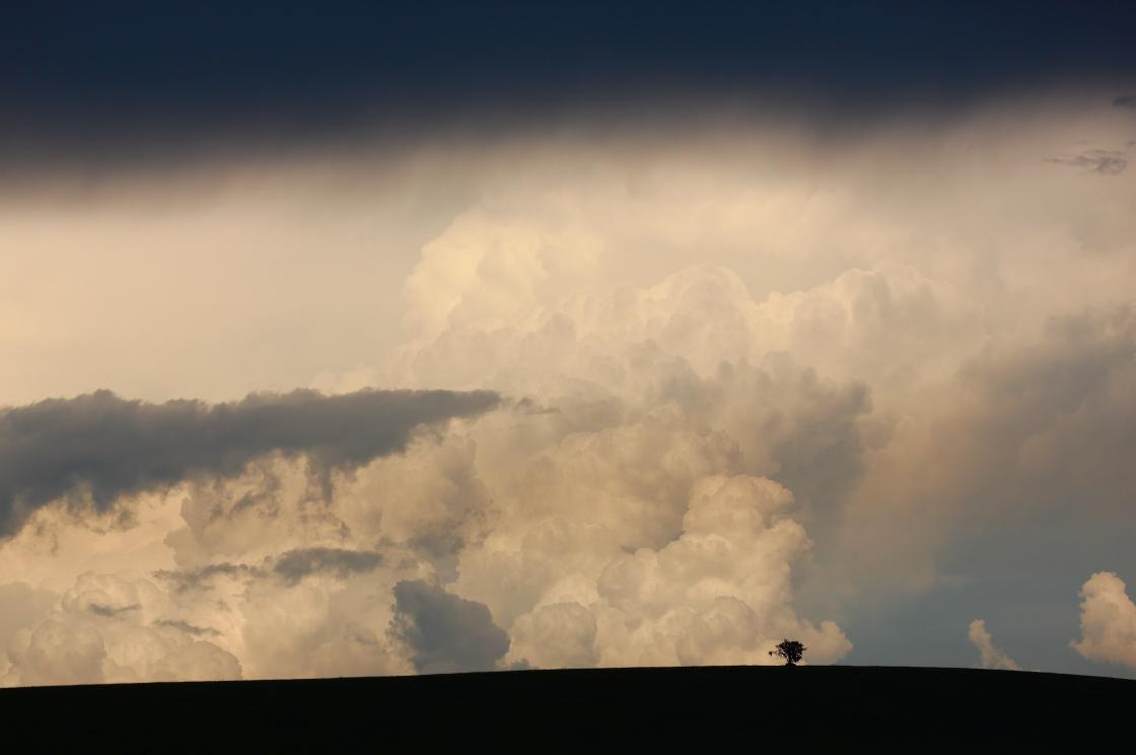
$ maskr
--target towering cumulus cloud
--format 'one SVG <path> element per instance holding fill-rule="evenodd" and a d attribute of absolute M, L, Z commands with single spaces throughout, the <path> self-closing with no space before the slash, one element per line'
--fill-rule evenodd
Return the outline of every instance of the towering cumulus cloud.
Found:
<path fill-rule="evenodd" d="M 105 390 L 71 399 L 50 399 L 29 406 L 0 410 L 0 536 L 16 533 L 32 510 L 67 495 L 85 497 L 103 511 L 120 496 L 178 483 L 194 475 L 236 476 L 252 459 L 274 451 L 306 455 L 318 469 L 348 468 L 405 448 L 412 430 L 421 425 L 486 411 L 499 400 L 490 392 L 462 394 L 440 391 L 367 391 L 328 397 L 314 391 L 253 395 L 238 403 L 211 405 L 196 401 L 173 401 L 158 405 L 124 400 Z"/>

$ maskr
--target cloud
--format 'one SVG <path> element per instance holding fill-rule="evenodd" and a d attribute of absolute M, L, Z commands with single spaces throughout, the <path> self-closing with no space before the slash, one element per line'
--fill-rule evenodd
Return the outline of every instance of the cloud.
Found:
<path fill-rule="evenodd" d="M 118 607 L 102 605 L 97 603 L 92 603 L 88 605 L 87 610 L 97 615 L 105 617 L 112 617 L 119 614 L 136 610 L 142 607 L 138 604 L 127 605 Z"/>
<path fill-rule="evenodd" d="M 196 637 L 207 636 L 220 636 L 220 632 L 214 629 L 207 627 L 199 627 L 185 621 L 164 619 L 153 622 L 157 626 L 161 626 L 174 628 L 192 635 Z"/>
<path fill-rule="evenodd" d="M 353 391 L 362 385 L 492 391 L 517 403 L 449 424 L 445 433 L 398 431 L 398 453 L 356 451 L 322 437 L 286 443 L 253 432 L 219 463 L 202 450 L 195 467 L 156 474 L 150 450 L 115 457 L 142 461 L 140 472 L 90 472 L 127 504 L 130 520 L 95 519 L 95 482 L 62 479 L 64 505 L 40 505 L 19 532 L 0 543 L 0 569 L 47 595 L 11 594 L 14 674 L 84 677 L 87 628 L 102 638 L 104 678 L 142 678 L 166 650 L 125 659 L 118 635 L 139 624 L 144 647 L 202 639 L 234 657 L 246 678 L 411 673 L 421 668 L 772 662 L 764 652 L 783 636 L 802 639 L 816 664 L 887 643 L 890 662 L 918 662 L 926 650 L 899 649 L 877 617 L 943 583 L 960 562 L 994 594 L 999 581 L 966 558 L 979 546 L 1001 557 L 1032 533 L 1120 531 L 1133 485 L 1134 370 L 1131 173 L 1079 182 L 1037 159 L 1071 143 L 1118 144 L 1131 137 L 1129 119 L 1098 97 L 1097 109 L 1007 104 L 937 125 L 929 121 L 830 137 L 790 123 L 785 127 L 658 128 L 596 140 L 557 134 L 485 149 L 455 143 L 422 158 L 350 151 L 289 166 L 235 163 L 222 174 L 105 183 L 64 201 L 49 193 L 2 200 L 11 243 L 0 278 L 27 283 L 0 299 L 0 350 L 12 357 L 3 390 L 21 400 L 111 384 L 147 396 L 241 397 L 251 386 L 310 385 Z M 102 586 L 89 600 L 54 610 L 84 571 L 152 585 L 157 594 Z M 75 651 L 74 668 L 36 671 L 35 651 L 55 638 Z M 1038 546 L 1020 564 L 1059 571 L 1078 555 Z M 930 610 L 913 622 L 912 637 L 952 631 Z M 71 435 L 58 433 L 44 458 L 55 466 Z M 26 464 L 14 473 L 37 491 L 49 486 Z M 478 627 L 479 651 L 453 625 Z M 266 268 L 278 272 L 279 287 L 258 285 Z M 139 415 L 163 414 L 165 404 L 142 404 Z M 29 638 L 49 618 L 64 627 Z M 971 662 L 954 636 L 955 664 Z M 398 602 L 398 584 L 421 591 Z M 990 614 L 970 603 L 962 618 Z"/>
<path fill-rule="evenodd" d="M 302 457 L 268 456 L 228 478 L 191 481 L 180 500 L 181 524 L 166 539 L 181 568 L 161 572 L 176 607 L 156 618 L 219 631 L 207 637 L 238 657 L 246 677 L 400 672 L 527 664 L 536 667 L 767 662 L 768 645 L 787 635 L 805 640 L 813 663 L 837 661 L 852 648 L 844 630 L 831 620 L 814 621 L 797 604 L 796 587 L 819 553 L 809 534 L 864 512 L 847 504 L 891 440 L 874 426 L 874 403 L 862 383 L 823 378 L 785 355 L 758 353 L 716 361 L 698 356 L 705 337 L 670 326 L 703 309 L 703 295 L 718 300 L 723 323 L 739 311 L 756 318 L 758 335 L 774 320 L 736 290 L 729 272 L 695 268 L 621 297 L 649 301 L 655 310 L 620 321 L 595 301 L 619 338 L 593 338 L 585 316 L 567 307 L 529 320 L 526 328 L 494 326 L 492 344 L 523 340 L 532 351 L 503 349 L 492 356 L 544 410 L 493 411 L 441 435 L 417 435 L 400 454 L 377 458 L 334 480 L 329 498 L 313 500 Z M 1037 482 L 1056 503 L 1078 466 L 1124 474 L 1109 448 L 1123 448 L 1131 332 L 1125 309 L 1057 319 L 1036 343 L 989 350 L 946 381 L 935 405 L 965 427 L 988 427 L 990 451 L 955 448 L 945 441 L 971 437 L 948 427 L 926 452 L 951 470 L 950 484 L 922 500 L 921 516 L 961 512 L 955 497 L 1000 490 L 1027 499 L 1022 474 L 1000 477 L 993 470 L 1017 468 L 996 454 L 999 448 L 1041 474 L 1055 465 L 1012 449 L 1040 442 L 1051 424 L 1070 444 L 1058 477 Z M 872 277 L 857 275 L 846 300 L 822 286 L 784 311 L 795 312 L 819 302 L 852 301 L 844 311 L 865 312 L 863 290 L 880 292 Z M 436 357 L 412 363 L 430 378 L 462 353 L 444 333 L 421 349 Z M 514 371 L 535 353 L 555 353 L 565 360 L 547 375 Z M 897 477 L 935 480 L 909 470 L 933 468 L 911 448 L 901 446 L 908 464 Z M 474 624 L 489 650 L 474 652 L 453 625 Z M 886 538 L 873 545 L 894 571 L 895 545 Z M 125 598 L 96 604 L 117 609 L 138 602 Z M 396 585 L 417 584 L 400 603 Z M 478 333 L 465 322 L 447 327 Z"/>
<path fill-rule="evenodd" d="M 792 610 L 791 567 L 807 565 L 809 541 L 793 518 L 806 508 L 775 482 L 745 475 L 745 471 L 784 472 L 814 494 L 818 509 L 858 474 L 858 418 L 868 409 L 862 388 L 831 383 L 782 359 L 764 367 L 740 365 L 702 377 L 673 356 L 654 348 L 625 353 L 620 345 L 610 353 L 630 371 L 627 391 L 612 397 L 601 384 L 579 396 L 542 392 L 541 404 L 553 410 L 493 412 L 441 435 L 416 437 L 402 454 L 379 458 L 336 480 L 329 500 L 312 502 L 297 461 L 276 457 L 250 466 L 240 477 L 192 485 L 180 509 L 186 526 L 168 537 L 176 559 L 188 566 L 180 576 L 162 575 L 172 585 L 191 585 L 202 601 L 222 599 L 246 622 L 240 641 L 246 675 L 316 674 L 309 646 L 325 654 L 319 670 L 360 668 L 459 668 L 455 655 L 470 661 L 444 611 L 412 613 L 405 605 L 384 616 L 377 602 L 403 582 L 422 582 L 457 599 L 484 605 L 510 642 L 504 664 L 526 662 L 536 666 L 657 664 L 679 662 L 768 660 L 761 648 L 766 633 L 809 637 L 817 663 L 841 657 L 851 645 L 833 621 L 811 622 Z M 654 552 L 665 568 L 692 572 L 658 600 L 613 603 L 604 572 L 639 550 Z M 289 551 L 382 553 L 374 568 L 326 572 L 327 579 L 277 580 L 274 571 Z M 747 545 L 740 522 L 763 532 L 762 501 L 788 495 L 776 530 Z M 737 500 L 730 514 L 703 509 L 690 491 L 723 487 Z M 824 460 L 831 482 L 808 487 L 809 459 Z M 722 564 L 697 556 L 704 545 L 720 555 Z M 219 626 L 208 611 L 192 624 Z M 659 613 L 659 600 L 673 602 L 671 614 Z M 629 637 L 627 627 L 637 622 L 645 629 Z"/>
<path fill-rule="evenodd" d="M 260 568 L 245 564 L 216 563 L 188 570 L 159 570 L 154 573 L 154 577 L 160 580 L 170 582 L 178 592 L 207 587 L 213 577 L 218 575 L 231 576 L 245 575 L 255 576 L 264 572 Z"/>
<path fill-rule="evenodd" d="M 829 663 L 850 651 L 851 644 L 834 622 L 826 621 L 817 626 L 798 617 L 792 607 L 788 565 L 805 553 L 810 544 L 801 525 L 784 515 L 794 502 L 788 490 L 770 480 L 745 476 L 723 477 L 713 476 L 698 481 L 691 491 L 680 537 L 657 549 L 642 548 L 612 560 L 601 573 L 595 587 L 599 600 L 593 606 L 600 619 L 601 662 L 605 665 L 680 665 L 768 663 L 767 648 L 782 635 L 801 637 L 811 649 L 814 662 Z"/>
<path fill-rule="evenodd" d="M 290 583 L 296 583 L 309 574 L 327 572 L 343 578 L 351 574 L 371 571 L 383 561 L 379 553 L 336 548 L 308 548 L 288 551 L 280 556 L 273 568 L 274 572 Z"/>
<path fill-rule="evenodd" d="M 106 511 L 119 496 L 171 485 L 198 474 L 233 476 L 253 459 L 273 451 L 306 455 L 319 471 L 358 466 L 376 457 L 404 449 L 415 427 L 482 412 L 498 404 L 497 395 L 486 391 L 461 394 L 442 391 L 399 392 L 366 390 L 337 397 L 302 389 L 288 394 L 254 394 L 237 403 L 212 405 L 186 400 L 155 404 L 121 399 L 105 390 L 71 399 L 51 399 L 27 406 L 0 410 L 0 536 L 15 534 L 35 509 L 64 496 L 87 495 L 96 510 Z"/>
<path fill-rule="evenodd" d="M 6 686 L 24 685 L 101 683 L 106 681 L 104 670 L 107 654 L 104 642 L 98 632 L 89 626 L 72 627 L 58 620 L 47 620 L 21 636 L 19 644 L 7 651 L 10 663 L 9 671 L 1 682 Z"/>
<path fill-rule="evenodd" d="M 394 586 L 396 611 L 391 630 L 395 637 L 409 646 L 416 671 L 420 673 L 445 673 L 463 671 L 482 671 L 492 669 L 508 650 L 510 644 L 509 635 L 494 623 L 487 607 L 483 604 L 464 599 L 421 581 L 403 581 Z"/>
<path fill-rule="evenodd" d="M 111 575 L 86 574 L 80 576 L 49 614 L 17 632 L 7 645 L 8 669 L 0 680 L 1 686 L 117 682 L 234 679 L 241 678 L 241 666 L 236 657 L 213 642 L 198 638 L 208 632 L 192 633 L 175 623 L 151 620 L 156 613 L 170 611 L 167 597 L 154 585 L 145 580 L 133 580 Z"/>
<path fill-rule="evenodd" d="M 1068 521 L 1068 527 L 1117 527 L 1127 516 L 1126 503 L 1136 477 L 1130 461 L 1136 418 L 1136 310 L 1128 303 L 1088 307 L 1073 315 L 1048 318 L 1037 336 L 997 339 L 961 363 L 953 375 L 923 385 L 916 404 L 903 407 L 902 419 L 890 428 L 885 443 L 873 451 L 863 479 L 850 498 L 838 543 L 829 552 L 844 574 L 863 568 L 856 580 L 876 588 L 922 590 L 935 580 L 933 562 L 952 553 L 963 570 L 975 561 L 975 532 L 985 532 L 981 546 L 992 562 L 1001 563 L 999 539 L 1013 537 L 1027 522 Z M 894 568 L 897 558 L 907 565 L 902 571 Z M 889 536 L 902 528 L 903 539 Z"/>
<path fill-rule="evenodd" d="M 7 675 L 10 664 L 8 660 L 7 651 L 13 639 L 20 635 L 21 631 L 40 622 L 49 615 L 56 605 L 58 596 L 48 590 L 36 589 L 22 582 L 0 584 L 0 681 Z"/>
<path fill-rule="evenodd" d="M 232 610 L 227 633 L 242 651 L 242 665 L 247 665 L 246 676 L 250 678 L 299 678 L 335 676 L 370 676 L 412 673 L 414 669 L 399 647 L 387 639 L 385 631 L 390 619 L 391 585 L 386 577 L 329 585 L 306 579 L 294 587 L 279 584 L 279 580 L 252 583 L 243 596 L 223 593 Z M 244 622 L 238 627 L 231 625 L 234 619 Z"/>
<path fill-rule="evenodd" d="M 1113 101 L 1113 106 L 1120 108 L 1136 108 L 1136 95 L 1125 95 L 1116 97 Z"/>
<path fill-rule="evenodd" d="M 543 605 L 518 618 L 512 628 L 512 644 L 509 656 L 516 658 L 513 665 L 521 665 L 525 668 L 537 667 L 550 668 L 583 668 L 595 666 L 599 659 L 596 643 L 597 633 L 597 621 L 591 610 L 576 601 Z"/>
<path fill-rule="evenodd" d="M 971 643 L 979 650 L 981 658 L 981 667 L 985 669 L 1021 670 L 1020 666 L 1003 651 L 994 645 L 992 637 L 986 627 L 984 619 L 975 619 L 969 624 L 968 636 Z"/>
<path fill-rule="evenodd" d="M 1039 341 L 1002 350 L 990 349 L 960 369 L 957 387 L 963 395 L 953 402 L 955 417 L 939 427 L 950 455 L 939 457 L 951 461 L 955 485 L 965 486 L 960 492 L 974 500 L 1051 509 L 1075 504 L 1099 515 L 1118 512 L 1126 490 L 1136 481 L 1127 457 L 1136 437 L 1132 429 L 1136 414 L 1132 391 L 1136 386 L 1136 309 L 1130 305 L 1091 308 L 1075 316 L 1051 319 Z M 976 436 L 970 443 L 956 443 L 946 434 L 966 427 Z"/>
<path fill-rule="evenodd" d="M 1104 175 L 1119 175 L 1126 170 L 1128 163 L 1127 153 L 1117 150 L 1091 149 L 1076 155 L 1048 158 L 1047 162 L 1083 168 Z"/>
<path fill-rule="evenodd" d="M 1081 588 L 1081 639 L 1071 643 L 1072 647 L 1086 659 L 1097 662 L 1118 664 L 1136 669 L 1136 606 L 1126 592 L 1125 582 L 1112 572 L 1099 572 L 1092 575 Z"/>

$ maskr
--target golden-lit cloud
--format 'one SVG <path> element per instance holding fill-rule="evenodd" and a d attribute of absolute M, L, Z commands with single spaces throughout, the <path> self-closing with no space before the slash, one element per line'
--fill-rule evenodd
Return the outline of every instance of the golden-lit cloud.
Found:
<path fill-rule="evenodd" d="M 985 621 L 981 619 L 975 619 L 969 624 L 968 637 L 970 641 L 979 652 L 981 667 L 986 669 L 1021 670 L 1019 664 L 994 644 L 992 636 L 986 627 Z"/>
<path fill-rule="evenodd" d="M 1078 653 L 1092 661 L 1116 664 L 1136 669 L 1136 606 L 1126 592 L 1126 584 L 1113 572 L 1098 572 L 1090 577 L 1081 588 L 1081 639 L 1070 644 Z"/>
<path fill-rule="evenodd" d="M 942 584 L 944 554 L 967 545 L 968 533 L 1073 511 L 1078 522 L 1104 526 L 1128 516 L 1136 406 L 1136 220 L 1131 212 L 1136 173 L 1119 162 L 1136 128 L 1130 110 L 1078 94 L 989 106 L 930 125 L 914 116 L 835 136 L 771 118 L 582 134 L 517 134 L 485 149 L 468 141 L 214 164 L 164 175 L 112 175 L 92 188 L 47 183 L 0 200 L 6 250 L 0 257 L 0 362 L 17 365 L 0 376 L 5 417 L 28 417 L 32 402 L 108 388 L 153 410 L 171 397 L 233 403 L 251 391 L 310 386 L 349 404 L 362 388 L 485 391 L 503 397 L 437 426 L 320 472 L 318 444 L 255 443 L 222 465 L 171 448 L 157 475 L 145 465 L 152 445 L 122 456 L 102 505 L 87 507 L 21 466 L 25 502 L 0 553 L 0 671 L 6 685 L 166 678 L 319 676 L 535 666 L 769 663 L 768 649 L 785 636 L 802 639 L 814 664 L 846 659 L 857 641 L 846 619 Z M 1079 651 L 1092 659 L 1119 658 L 1102 615 L 1096 574 Z M 50 443 L 93 482 L 89 450 L 106 438 L 60 431 Z M 969 631 L 987 666 L 1014 666 L 978 620 Z M 354 422 L 335 422 L 346 448 L 387 427 L 353 411 Z"/>

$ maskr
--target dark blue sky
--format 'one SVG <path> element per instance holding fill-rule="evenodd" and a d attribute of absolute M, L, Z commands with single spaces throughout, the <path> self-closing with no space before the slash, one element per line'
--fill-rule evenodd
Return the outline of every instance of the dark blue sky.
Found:
<path fill-rule="evenodd" d="M 486 124 L 491 128 L 565 116 L 565 112 L 661 106 L 692 96 L 731 102 L 794 103 L 847 117 L 876 115 L 910 105 L 952 108 L 973 100 L 1058 83 L 1069 86 L 1127 80 L 1136 69 L 1136 6 L 1129 2 L 854 3 L 808 2 L 735 3 L 370 3 L 360 2 L 30 3 L 7 11 L 0 32 L 0 109 L 6 157 L 131 152 L 215 143 L 239 136 L 288 141 L 327 137 L 359 127 L 417 131 L 425 121 L 441 126 Z"/>

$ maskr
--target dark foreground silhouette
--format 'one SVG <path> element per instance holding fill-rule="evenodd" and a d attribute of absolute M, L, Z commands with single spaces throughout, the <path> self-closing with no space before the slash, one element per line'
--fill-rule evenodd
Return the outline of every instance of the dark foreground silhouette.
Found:
<path fill-rule="evenodd" d="M 682 746 L 696 752 L 761 752 L 764 741 L 797 742 L 792 752 L 807 752 L 820 742 L 847 745 L 889 741 L 913 748 L 948 742 L 979 746 L 994 741 L 1010 745 L 1071 735 L 1081 741 L 1119 734 L 1130 745 L 1131 718 L 1136 709 L 1136 681 L 1038 673 L 947 669 L 808 667 L 726 667 L 502 672 L 411 677 L 47 687 L 0 690 L 0 721 L 6 743 L 27 742 L 14 751 L 211 752 L 423 752 L 468 750 L 634 752 Z"/>

